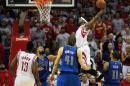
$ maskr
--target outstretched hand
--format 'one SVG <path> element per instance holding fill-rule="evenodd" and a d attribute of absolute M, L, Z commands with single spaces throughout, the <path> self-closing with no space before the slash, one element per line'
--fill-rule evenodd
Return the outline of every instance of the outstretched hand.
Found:
<path fill-rule="evenodd" d="M 51 84 L 54 80 L 54 75 L 50 74 L 47 81 L 49 81 L 47 82 Z"/>

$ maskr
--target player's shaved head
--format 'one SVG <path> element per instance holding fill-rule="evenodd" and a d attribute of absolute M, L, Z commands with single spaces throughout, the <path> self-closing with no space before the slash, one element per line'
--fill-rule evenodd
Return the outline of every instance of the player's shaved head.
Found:
<path fill-rule="evenodd" d="M 26 48 L 28 52 L 34 51 L 33 50 L 34 46 L 32 41 L 29 41 L 27 44 Z"/>
<path fill-rule="evenodd" d="M 75 45 L 76 41 L 75 33 L 73 33 L 75 32 L 71 33 L 70 37 L 68 39 L 68 45 L 73 46 Z"/>
<path fill-rule="evenodd" d="M 88 23 L 85 19 L 86 18 L 80 17 L 79 20 L 79 24 L 83 24 Z"/>

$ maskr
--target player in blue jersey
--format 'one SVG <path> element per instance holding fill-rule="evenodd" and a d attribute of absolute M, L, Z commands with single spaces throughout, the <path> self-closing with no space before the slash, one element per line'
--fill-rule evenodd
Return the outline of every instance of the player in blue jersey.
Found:
<path fill-rule="evenodd" d="M 40 86 L 50 86 L 50 85 L 47 81 L 47 79 L 50 73 L 49 68 L 49 63 L 50 59 L 51 61 L 55 61 L 54 60 L 55 57 L 52 55 L 48 55 L 48 56 L 44 53 L 44 49 L 41 45 L 39 48 L 38 46 L 37 53 L 37 58 L 38 56 L 37 61 L 38 65 L 39 69 L 38 67 L 39 73 L 39 75 L 40 81 L 42 85 Z"/>
<path fill-rule="evenodd" d="M 120 75 L 122 72 L 122 68 L 121 64 L 122 66 L 120 59 L 119 61 L 120 56 L 118 52 L 119 51 L 111 51 L 110 56 L 111 57 L 111 61 L 104 63 L 104 69 L 103 67 L 104 71 L 104 84 L 103 82 L 104 85 L 102 86 L 120 86 Z"/>
<path fill-rule="evenodd" d="M 75 35 L 75 33 L 72 33 L 69 38 L 68 41 L 68 45 L 66 45 L 63 47 L 59 48 L 58 54 L 54 64 L 52 72 L 48 79 L 51 82 L 54 78 L 54 76 L 58 67 L 58 66 L 60 62 L 60 66 L 59 69 L 60 73 L 57 78 L 57 86 L 81 86 L 81 85 L 78 73 L 79 73 L 80 69 L 80 65 L 82 69 L 86 70 L 90 70 L 91 68 L 90 66 L 86 65 L 84 59 L 82 57 L 82 52 L 81 50 L 76 48 L 75 45 L 76 40 Z"/>

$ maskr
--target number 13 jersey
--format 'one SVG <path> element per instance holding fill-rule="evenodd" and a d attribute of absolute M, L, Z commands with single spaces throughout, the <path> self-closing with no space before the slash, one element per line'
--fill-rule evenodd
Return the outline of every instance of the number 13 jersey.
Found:
<path fill-rule="evenodd" d="M 23 51 L 19 51 L 17 55 L 18 62 L 17 66 L 18 64 L 17 71 L 17 76 L 28 76 L 34 78 L 32 71 L 32 65 L 36 58 L 35 59 L 35 54 L 31 53 L 28 53 Z"/>

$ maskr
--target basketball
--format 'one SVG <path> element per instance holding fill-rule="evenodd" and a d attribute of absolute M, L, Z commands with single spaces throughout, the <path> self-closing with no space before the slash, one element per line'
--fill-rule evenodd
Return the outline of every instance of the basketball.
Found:
<path fill-rule="evenodd" d="M 104 9 L 106 7 L 106 3 L 105 0 L 97 0 L 96 3 L 97 8 L 102 9 Z"/>

